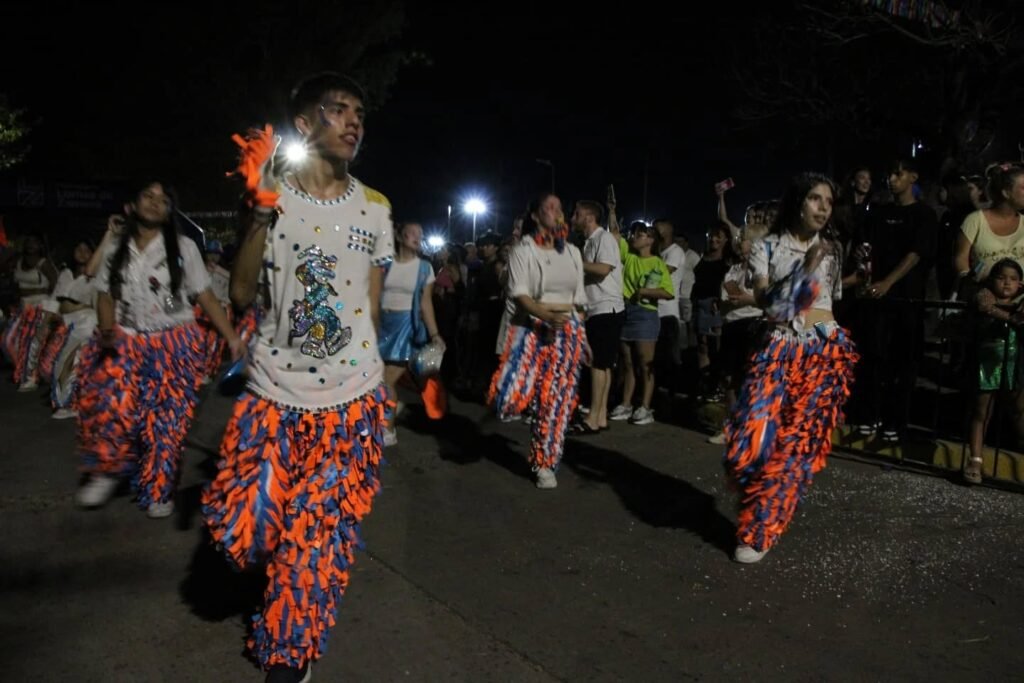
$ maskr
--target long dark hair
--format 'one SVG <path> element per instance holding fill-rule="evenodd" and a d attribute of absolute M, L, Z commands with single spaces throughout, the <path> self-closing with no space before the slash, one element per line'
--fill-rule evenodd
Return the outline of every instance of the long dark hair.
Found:
<path fill-rule="evenodd" d="M 171 281 L 171 290 L 174 296 L 178 296 L 182 280 L 182 263 L 178 239 L 179 234 L 176 195 L 169 186 L 158 180 L 151 180 L 140 185 L 132 197 L 132 202 L 136 203 L 143 192 L 154 185 L 159 185 L 170 200 L 167 220 L 161 227 L 167 262 L 167 266 Z M 124 268 L 129 258 L 129 240 L 137 236 L 139 232 L 138 220 L 134 212 L 128 216 L 117 248 L 111 258 L 110 267 L 110 289 L 113 299 L 120 299 Z"/>
<path fill-rule="evenodd" d="M 833 200 L 833 211 L 828 222 L 822 229 L 819 234 L 825 248 L 835 257 L 835 271 L 839 270 L 844 259 L 843 248 L 839 231 L 836 226 L 835 207 L 837 196 L 837 189 L 833 180 L 824 174 L 813 172 L 802 172 L 792 179 L 781 200 L 777 217 L 771 227 L 771 233 L 780 235 L 785 232 L 799 228 L 801 224 L 801 211 L 805 200 L 810 192 L 819 185 L 825 184 L 831 189 Z M 839 272 L 831 272 L 830 277 L 839 277 Z"/>
<path fill-rule="evenodd" d="M 710 238 L 713 233 L 721 233 L 724 239 L 721 258 L 727 265 L 732 265 L 741 260 L 734 247 L 732 231 L 728 224 L 718 219 L 708 230 L 706 234 L 707 243 L 710 244 Z"/>
<path fill-rule="evenodd" d="M 831 189 L 833 200 L 833 210 L 837 195 L 837 189 L 833 180 L 823 174 L 815 172 L 805 172 L 799 174 L 792 179 L 781 200 L 777 216 L 771 227 L 771 233 L 780 234 L 786 231 L 798 228 L 801 224 L 801 211 L 805 200 L 812 189 L 821 184 L 827 185 Z M 833 240 L 837 237 L 836 231 L 831 218 L 822 231 L 822 237 Z"/>

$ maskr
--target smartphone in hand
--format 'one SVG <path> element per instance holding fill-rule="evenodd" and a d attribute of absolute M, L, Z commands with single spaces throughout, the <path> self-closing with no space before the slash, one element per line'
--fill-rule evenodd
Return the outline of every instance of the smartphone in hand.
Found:
<path fill-rule="evenodd" d="M 715 192 L 720 194 L 736 186 L 732 178 L 730 177 L 715 184 Z"/>

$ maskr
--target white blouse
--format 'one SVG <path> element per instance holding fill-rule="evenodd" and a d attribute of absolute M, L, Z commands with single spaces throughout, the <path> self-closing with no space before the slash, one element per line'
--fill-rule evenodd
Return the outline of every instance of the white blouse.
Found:
<path fill-rule="evenodd" d="M 561 254 L 553 249 L 540 249 L 528 236 L 512 249 L 509 257 L 507 295 L 512 300 L 519 296 L 526 295 L 540 303 L 586 307 L 587 301 L 584 284 L 582 257 L 575 245 L 566 244 Z M 513 318 L 513 323 L 522 324 L 528 320 L 528 314 L 518 311 Z"/>
<path fill-rule="evenodd" d="M 749 263 L 755 278 L 767 278 L 769 285 L 778 283 L 790 275 L 798 264 L 802 263 L 811 247 L 822 242 L 821 237 L 817 233 L 808 243 L 800 243 L 789 231 L 781 234 L 771 234 L 753 244 Z M 811 306 L 815 310 L 832 311 L 833 301 L 841 299 L 842 293 L 841 265 L 835 251 L 828 249 L 815 271 L 820 283 L 819 292 Z M 795 329 L 802 329 L 802 315 L 796 320 L 792 321 Z"/>
<path fill-rule="evenodd" d="M 143 332 L 163 330 L 189 323 L 194 320 L 193 308 L 187 299 L 197 296 L 210 286 L 209 277 L 197 245 L 189 238 L 179 235 L 178 242 L 182 272 L 180 288 L 176 296 L 172 293 L 170 275 L 167 265 L 167 256 L 162 236 L 158 235 L 149 242 L 143 250 L 139 250 L 134 239 L 128 237 L 128 251 L 122 269 L 122 280 L 119 299 L 115 305 L 117 323 L 128 332 Z M 103 264 L 95 280 L 97 292 L 109 293 L 111 261 L 118 247 L 116 240 L 105 248 Z"/>

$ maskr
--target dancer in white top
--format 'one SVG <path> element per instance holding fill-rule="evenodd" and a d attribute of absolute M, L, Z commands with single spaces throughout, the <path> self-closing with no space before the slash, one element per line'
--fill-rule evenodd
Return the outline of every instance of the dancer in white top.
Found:
<path fill-rule="evenodd" d="M 109 501 L 120 478 L 131 477 L 139 506 L 155 519 L 171 515 L 184 439 L 194 415 L 200 371 L 201 334 L 187 300 L 193 296 L 228 341 L 236 359 L 244 353 L 244 344 L 231 328 L 209 287 L 209 280 L 196 244 L 179 233 L 172 195 L 162 182 L 145 182 L 131 204 L 126 226 L 116 243 L 109 245 L 96 281 L 98 333 L 82 353 L 79 410 L 79 447 L 89 479 L 77 494 L 77 503 L 84 507 L 97 507 Z"/>
<path fill-rule="evenodd" d="M 586 306 L 583 263 L 579 249 L 566 242 L 568 232 L 559 198 L 553 194 L 544 194 L 531 204 L 523 228 L 523 240 L 510 251 L 508 293 L 515 306 L 506 335 L 501 364 L 492 381 L 489 397 L 501 417 L 518 414 L 530 407 L 534 414 L 529 459 L 536 476 L 536 487 L 546 489 L 557 487 L 556 471 L 562 456 L 565 435 L 578 401 L 577 386 L 582 360 L 589 355 L 581 312 Z"/>
<path fill-rule="evenodd" d="M 857 355 L 847 332 L 837 325 L 832 314 L 832 301 L 841 295 L 841 257 L 830 226 L 835 188 L 831 180 L 819 174 L 807 173 L 797 176 L 786 191 L 771 235 L 754 245 L 750 260 L 755 300 L 775 326 L 754 355 L 731 418 L 726 427 L 727 449 L 724 464 L 743 494 L 738 517 L 736 560 L 743 563 L 757 562 L 770 550 L 789 524 L 814 474 L 824 467 L 831 448 L 832 433 L 840 417 L 842 405 L 847 400 Z"/>
<path fill-rule="evenodd" d="M 359 538 L 359 523 L 369 512 L 379 484 L 379 467 L 390 406 L 378 344 L 379 307 L 385 266 L 393 259 L 391 208 L 387 199 L 348 174 L 364 135 L 364 94 L 359 84 L 339 74 L 325 73 L 306 78 L 293 92 L 290 110 L 310 156 L 294 172 L 277 179 L 270 164 L 275 143 L 269 128 L 240 142 L 250 211 L 244 216 L 245 231 L 232 269 L 231 300 L 239 311 L 256 304 L 259 316 L 246 390 L 238 399 L 222 442 L 219 474 L 203 496 L 204 515 L 213 538 L 237 568 L 265 566 L 268 579 L 262 612 L 254 621 L 248 648 L 268 673 L 268 683 L 293 683 L 310 680 L 312 662 L 321 656 L 346 586 Z"/>

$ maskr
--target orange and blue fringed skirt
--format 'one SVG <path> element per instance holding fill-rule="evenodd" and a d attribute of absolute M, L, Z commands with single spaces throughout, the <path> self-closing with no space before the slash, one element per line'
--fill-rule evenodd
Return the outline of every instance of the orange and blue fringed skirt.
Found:
<path fill-rule="evenodd" d="M 202 331 L 193 322 L 161 331 L 118 335 L 112 352 L 100 348 L 98 335 L 93 337 L 82 350 L 78 368 L 78 441 L 86 472 L 131 477 L 140 507 L 145 508 L 152 502 L 167 502 L 173 498 L 185 437 L 193 419 L 202 354 Z"/>
<path fill-rule="evenodd" d="M 787 527 L 814 474 L 823 469 L 831 449 L 833 431 L 841 419 L 842 407 L 850 394 L 854 366 L 859 357 L 847 332 L 833 322 L 805 332 L 778 329 L 771 334 L 766 347 L 756 353 L 726 429 L 727 445 L 725 467 L 742 492 L 737 532 L 738 542 L 760 551 L 770 548 Z"/>
<path fill-rule="evenodd" d="M 500 417 L 518 415 L 530 407 L 535 412 L 529 460 L 535 469 L 546 468 L 557 469 L 564 447 L 564 439 L 578 401 L 577 387 L 586 338 L 583 323 L 573 317 L 560 328 L 554 329 L 539 320 L 533 320 L 531 327 L 510 324 L 498 369 L 492 379 L 488 399 Z"/>
<path fill-rule="evenodd" d="M 383 384 L 377 390 L 335 410 L 313 413 L 292 411 L 248 392 L 239 397 L 223 438 L 218 475 L 202 496 L 204 516 L 212 537 L 238 569 L 266 563 L 269 581 L 262 613 L 253 617 L 253 630 L 247 645 L 265 669 L 278 663 L 298 668 L 325 652 L 329 628 L 335 623 L 338 606 L 347 586 L 355 549 L 361 547 L 358 524 L 369 512 L 379 485 L 384 429 L 392 409 Z"/>

